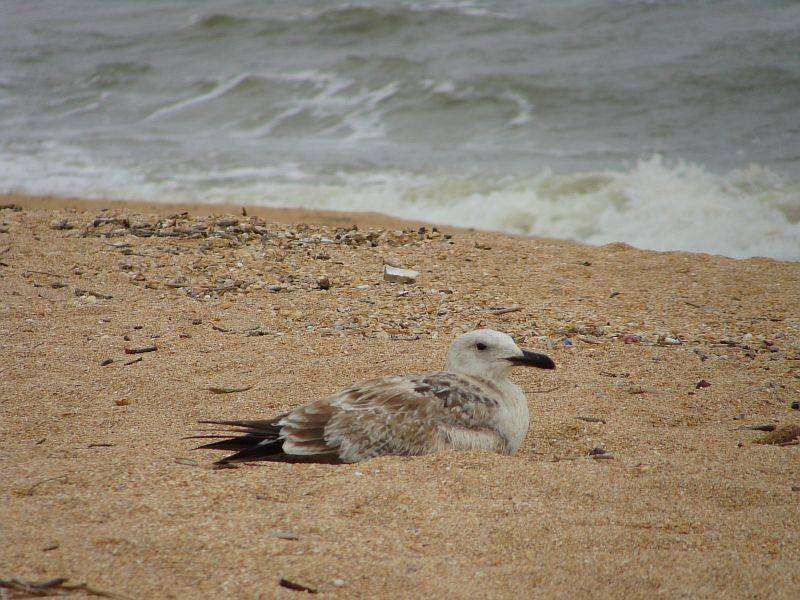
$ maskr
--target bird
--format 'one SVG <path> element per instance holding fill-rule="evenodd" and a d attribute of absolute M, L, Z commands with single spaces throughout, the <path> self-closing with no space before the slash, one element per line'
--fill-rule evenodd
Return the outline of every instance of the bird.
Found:
<path fill-rule="evenodd" d="M 189 439 L 219 439 L 195 448 L 234 451 L 214 464 L 219 467 L 250 461 L 353 463 L 387 455 L 416 456 L 451 450 L 486 450 L 506 455 L 512 455 L 522 443 L 529 425 L 529 411 L 524 391 L 509 379 L 510 370 L 520 365 L 554 370 L 556 364 L 546 355 L 521 349 L 508 334 L 490 329 L 479 329 L 461 335 L 453 340 L 448 351 L 444 370 L 420 375 L 391 376 L 363 381 L 334 394 L 265 420 L 202 420 L 200 424 L 213 425 L 226 434 L 196 435 Z"/>

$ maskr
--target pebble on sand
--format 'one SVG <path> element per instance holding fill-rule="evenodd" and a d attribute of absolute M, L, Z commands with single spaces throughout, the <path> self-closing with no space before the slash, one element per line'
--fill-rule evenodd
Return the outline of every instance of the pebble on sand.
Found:
<path fill-rule="evenodd" d="M 413 270 L 394 267 L 385 264 L 384 269 L 384 280 L 388 282 L 397 283 L 414 283 L 417 279 L 419 275 L 419 272 Z"/>

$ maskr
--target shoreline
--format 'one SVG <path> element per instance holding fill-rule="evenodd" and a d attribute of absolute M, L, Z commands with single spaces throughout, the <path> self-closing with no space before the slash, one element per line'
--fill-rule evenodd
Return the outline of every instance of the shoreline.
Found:
<path fill-rule="evenodd" d="M 573 242 L 431 226 L 372 214 L 308 211 L 241 206 L 155 204 L 5 195 L 0 202 L 21 208 L 0 210 L 0 336 L 4 358 L 0 366 L 0 414 L 5 444 L 0 460 L 0 533 L 14 543 L 0 546 L 1 579 L 40 581 L 58 577 L 134 598 L 290 597 L 282 578 L 315 589 L 321 597 L 499 597 L 579 595 L 583 597 L 793 597 L 799 585 L 800 444 L 759 443 L 765 424 L 780 431 L 800 424 L 800 263 L 641 250 L 621 243 L 595 247 Z M 474 451 L 418 457 L 389 457 L 342 466 L 263 463 L 214 471 L 215 452 L 194 452 L 189 439 L 199 419 L 263 419 L 371 377 L 440 369 L 451 337 L 479 326 L 507 331 L 526 348 L 551 355 L 558 367 L 554 372 L 515 371 L 513 378 L 526 392 L 532 417 L 524 444 L 513 457 Z M 385 262 L 419 271 L 416 283 L 398 284 L 382 280 Z M 236 393 L 212 394 L 210 387 L 240 389 Z M 125 351 L 149 346 L 157 349 L 140 355 Z"/>
<path fill-rule="evenodd" d="M 163 202 L 128 200 L 91 199 L 77 197 L 43 196 L 11 193 L 0 195 L 0 205 L 11 203 L 38 209 L 69 209 L 85 211 L 105 208 L 111 210 L 157 214 L 165 212 L 177 212 L 190 211 L 193 215 L 203 216 L 218 214 L 240 215 L 243 208 L 251 215 L 281 223 L 291 223 L 304 222 L 335 227 L 347 227 L 353 225 L 360 227 L 404 228 L 425 226 L 436 228 L 444 232 L 472 232 L 524 240 L 528 239 L 546 243 L 572 245 L 580 247 L 597 248 L 619 245 L 631 247 L 641 251 L 665 254 L 674 253 L 717 257 L 722 259 L 742 261 L 753 260 L 767 260 L 781 263 L 800 264 L 800 262 L 763 256 L 736 258 L 724 255 L 682 250 L 659 251 L 636 247 L 621 241 L 598 246 L 579 241 L 547 237 L 529 236 L 493 230 L 479 230 L 451 225 L 394 217 L 385 213 L 375 212 L 338 211 L 316 209 L 275 207 L 230 203 L 209 203 Z"/>
<path fill-rule="evenodd" d="M 48 209 L 98 210 L 104 208 L 111 210 L 147 213 L 179 212 L 190 211 L 196 215 L 227 214 L 240 215 L 243 207 L 249 215 L 256 216 L 281 223 L 304 222 L 322 225 L 345 227 L 355 224 L 361 227 L 416 227 L 433 225 L 426 222 L 396 218 L 384 213 L 321 210 L 315 209 L 272 207 L 246 204 L 224 203 L 201 203 L 136 201 L 99 199 L 91 199 L 76 197 L 42 196 L 19 194 L 0 194 L 0 204 L 13 203 L 31 208 Z M 442 230 L 463 230 L 465 229 L 447 225 L 435 225 Z"/>

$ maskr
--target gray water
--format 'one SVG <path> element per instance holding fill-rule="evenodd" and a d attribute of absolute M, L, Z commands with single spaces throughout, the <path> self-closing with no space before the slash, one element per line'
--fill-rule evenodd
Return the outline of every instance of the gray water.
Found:
<path fill-rule="evenodd" d="M 644 248 L 707 251 L 739 257 L 758 255 L 800 260 L 800 2 L 752 1 L 689 2 L 588 0 L 527 2 L 396 2 L 152 1 L 4 0 L 0 5 L 0 190 L 128 199 L 180 200 L 374 211 L 437 222 L 600 243 L 622 240 Z"/>

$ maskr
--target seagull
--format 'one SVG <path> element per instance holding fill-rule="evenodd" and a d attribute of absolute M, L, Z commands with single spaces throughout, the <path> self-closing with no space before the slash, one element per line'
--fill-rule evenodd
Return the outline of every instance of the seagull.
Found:
<path fill-rule="evenodd" d="M 421 375 L 392 376 L 364 381 L 334 394 L 266 420 L 207 420 L 200 423 L 226 427 L 227 435 L 198 435 L 190 439 L 225 438 L 196 448 L 235 451 L 214 464 L 220 466 L 249 461 L 352 463 L 386 455 L 415 456 L 450 450 L 487 450 L 510 456 L 518 449 L 528 429 L 529 411 L 524 391 L 507 377 L 514 366 L 528 366 L 554 370 L 555 364 L 549 356 L 520 349 L 508 334 L 489 329 L 480 329 L 460 335 L 452 342 L 447 355 L 445 370 Z"/>

